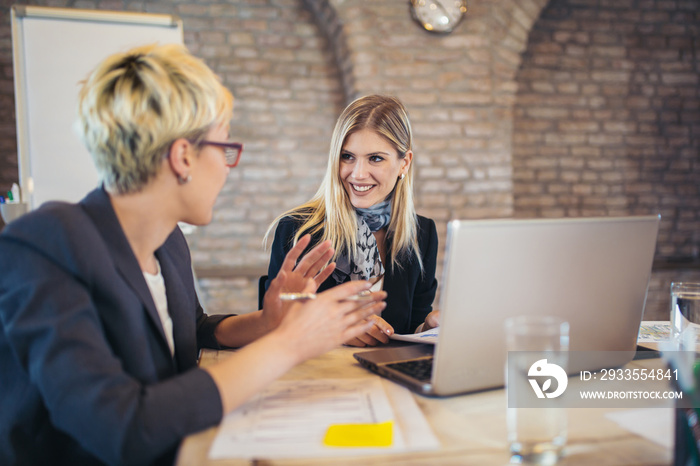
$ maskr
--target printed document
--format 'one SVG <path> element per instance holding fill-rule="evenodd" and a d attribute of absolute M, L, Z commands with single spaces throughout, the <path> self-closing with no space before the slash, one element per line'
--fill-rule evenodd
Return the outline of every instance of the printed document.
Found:
<path fill-rule="evenodd" d="M 263 458 L 302 458 L 393 453 L 437 448 L 439 444 L 410 393 L 404 388 L 375 376 L 357 378 L 308 380 L 278 380 L 241 407 L 224 417 L 208 456 L 213 459 L 234 458 L 258 459 Z M 330 447 L 323 444 L 324 437 L 330 426 L 353 424 L 377 424 L 391 421 L 393 426 L 393 440 L 390 447 Z M 400 412 L 396 415 L 392 403 Z M 388 389 L 392 401 L 387 394 Z"/>

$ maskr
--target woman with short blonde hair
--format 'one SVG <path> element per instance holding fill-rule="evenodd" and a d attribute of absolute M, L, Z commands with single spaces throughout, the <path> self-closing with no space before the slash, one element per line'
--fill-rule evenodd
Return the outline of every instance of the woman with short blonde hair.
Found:
<path fill-rule="evenodd" d="M 293 366 L 366 332 L 372 324 L 365 319 L 384 308 L 384 294 L 373 293 L 367 302 L 346 299 L 370 288 L 369 282 L 354 282 L 317 295 L 314 301 L 290 304 L 282 300 L 281 293 L 310 293 L 333 271 L 331 243 L 323 242 L 297 262 L 310 237 L 301 238 L 285 259 L 278 276 L 270 286 L 262 310 L 242 315 L 207 316 L 199 304 L 194 284 L 189 249 L 178 222 L 203 225 L 211 221 L 215 200 L 241 155 L 242 145 L 228 140 L 233 97 L 203 62 L 178 45 L 153 45 L 110 56 L 91 73 L 80 92 L 79 127 L 104 183 L 78 203 L 50 202 L 7 225 L 0 234 L 0 269 L 12 272 L 0 275 L 0 464 L 173 464 L 179 443 L 185 436 L 218 424 L 224 416 Z M 199 348 L 240 347 L 230 358 L 205 368 L 197 367 Z"/>

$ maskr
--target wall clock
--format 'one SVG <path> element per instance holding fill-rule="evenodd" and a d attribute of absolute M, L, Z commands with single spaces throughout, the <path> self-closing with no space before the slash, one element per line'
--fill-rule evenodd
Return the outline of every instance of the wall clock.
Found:
<path fill-rule="evenodd" d="M 467 9 L 466 4 L 466 0 L 409 0 L 411 13 L 414 19 L 426 30 L 430 32 L 445 34 L 450 33 L 462 20 Z"/>

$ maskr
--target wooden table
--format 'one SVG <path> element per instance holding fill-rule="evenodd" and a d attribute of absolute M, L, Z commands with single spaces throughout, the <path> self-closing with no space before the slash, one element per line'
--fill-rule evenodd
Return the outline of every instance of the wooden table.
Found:
<path fill-rule="evenodd" d="M 506 437 L 506 401 L 505 390 L 499 389 L 446 398 L 431 398 L 413 395 L 441 444 L 440 450 L 406 454 L 360 457 L 293 460 L 257 460 L 253 462 L 244 459 L 208 460 L 208 451 L 218 431 L 215 427 L 187 437 L 180 448 L 177 465 L 237 465 L 260 464 L 299 465 L 343 464 L 400 465 L 466 465 L 507 465 L 509 458 Z M 592 409 L 570 408 L 568 412 L 569 431 L 565 457 L 560 464 L 569 465 L 670 465 L 672 460 L 672 451 L 625 430 L 604 416 L 613 409 Z M 359 349 L 342 347 L 298 366 L 282 377 L 291 380 L 315 378 L 345 378 L 366 377 L 368 372 L 357 363 L 351 355 Z M 202 367 L 228 356 L 230 352 L 204 350 L 200 362 Z M 654 367 L 662 363 L 658 360 L 643 360 L 630 363 L 632 367 Z"/>

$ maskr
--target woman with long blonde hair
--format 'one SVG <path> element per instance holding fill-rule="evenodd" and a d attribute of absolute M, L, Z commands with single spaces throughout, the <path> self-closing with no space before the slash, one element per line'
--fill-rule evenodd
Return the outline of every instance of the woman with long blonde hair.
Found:
<path fill-rule="evenodd" d="M 341 114 L 336 124 L 332 137 L 326 174 L 318 190 L 311 200 L 280 215 L 268 229 L 266 240 L 276 227 L 268 273 L 268 283 L 277 276 L 286 253 L 306 234 L 312 234 L 312 245 L 328 240 L 334 247 L 335 272 L 318 288 L 323 290 L 348 281 L 360 279 L 374 281 L 375 289 L 383 289 L 388 293 L 387 306 L 380 317 L 372 317 L 375 324 L 367 333 L 346 343 L 360 347 L 386 342 L 392 333 L 408 333 L 437 326 L 437 312 L 431 312 L 437 286 L 435 275 L 438 241 L 434 221 L 416 214 L 413 199 L 413 166 L 412 133 L 407 111 L 397 98 L 380 95 L 369 95 L 355 100 Z"/>

